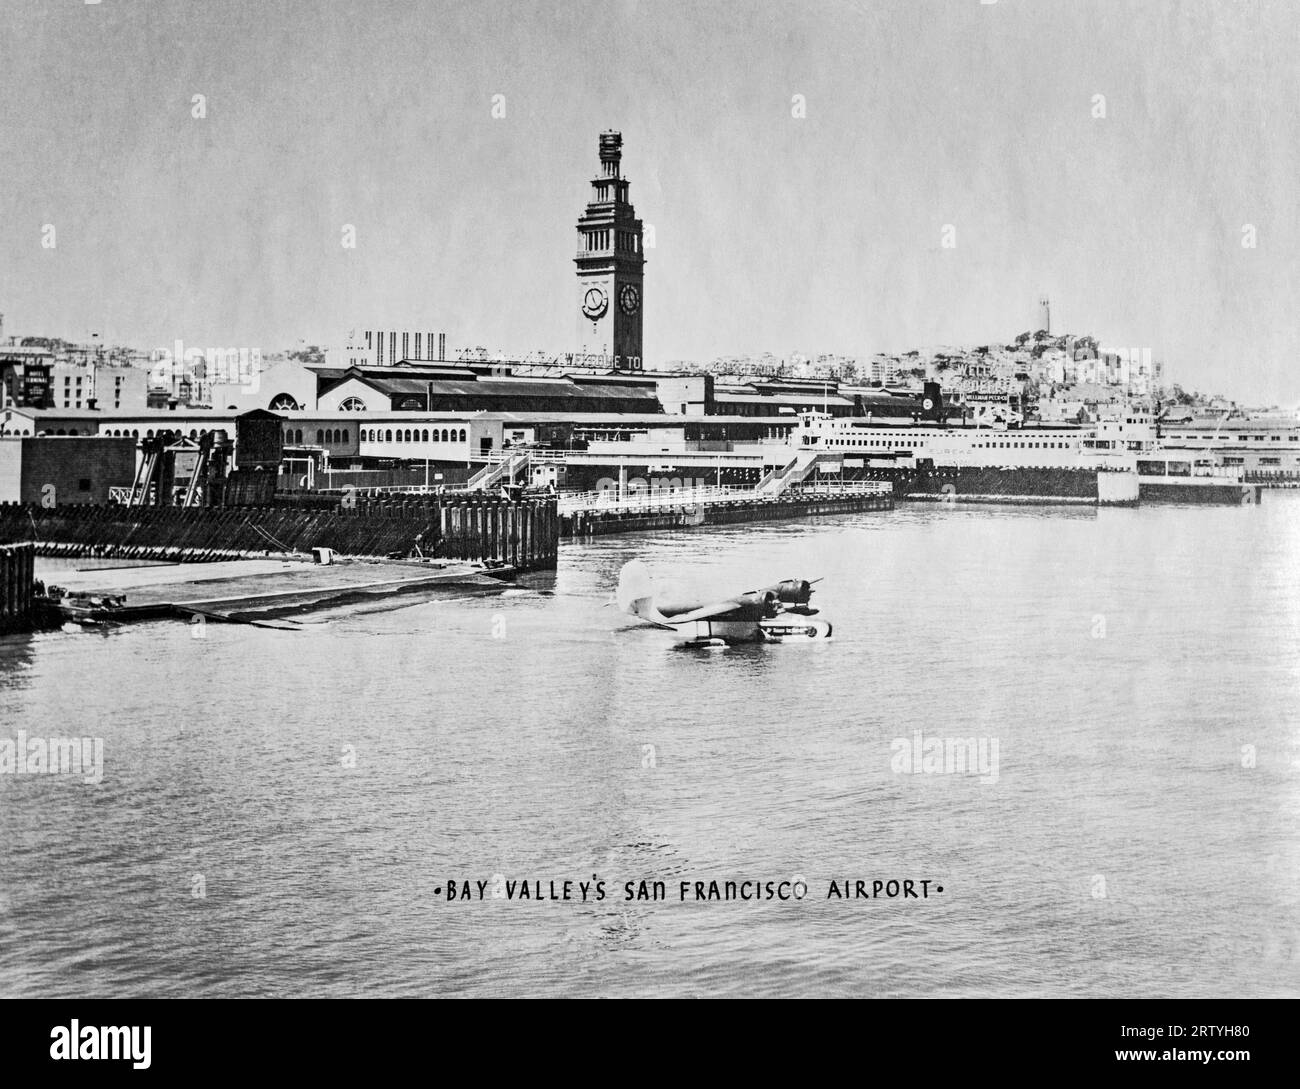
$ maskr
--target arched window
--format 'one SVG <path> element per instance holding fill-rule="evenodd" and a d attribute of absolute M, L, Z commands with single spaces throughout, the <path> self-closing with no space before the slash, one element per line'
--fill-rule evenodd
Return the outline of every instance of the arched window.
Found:
<path fill-rule="evenodd" d="M 323 445 L 325 441 L 325 432 L 321 429 L 316 429 L 316 445 Z"/>
<path fill-rule="evenodd" d="M 146 437 L 152 439 L 154 436 L 154 432 L 152 429 L 148 429 L 146 433 Z"/>
<path fill-rule="evenodd" d="M 441 432 L 441 441 L 445 442 L 449 440 L 449 433 L 447 429 L 443 429 Z"/>
<path fill-rule="evenodd" d="M 393 434 L 392 430 L 385 430 L 385 441 L 389 442 L 393 441 Z"/>
<path fill-rule="evenodd" d="M 286 393 L 281 393 L 272 398 L 269 404 L 270 411 L 299 411 L 299 406 L 295 399 L 290 395 Z"/>
<path fill-rule="evenodd" d="M 139 439 L 139 434 L 138 429 L 133 429 L 131 432 L 131 437 Z"/>
<path fill-rule="evenodd" d="M 459 434 L 459 441 L 463 442 L 467 440 L 467 433 L 465 429 L 460 429 Z"/>
<path fill-rule="evenodd" d="M 191 429 L 189 433 L 189 439 L 197 439 L 197 433 L 195 429 Z"/>
<path fill-rule="evenodd" d="M 410 429 L 406 429 L 404 435 L 404 441 L 412 441 L 412 433 Z"/>
<path fill-rule="evenodd" d="M 349 443 L 349 429 L 343 428 L 341 436 L 341 442 L 345 444 Z"/>
<path fill-rule="evenodd" d="M 425 442 L 429 442 L 429 432 L 427 429 L 423 429 L 421 433 L 421 441 Z"/>
<path fill-rule="evenodd" d="M 303 431 L 300 429 L 295 429 L 295 442 L 300 445 L 302 444 L 303 440 Z"/>
<path fill-rule="evenodd" d="M 357 397 L 350 397 L 341 402 L 339 407 L 341 411 L 366 411 L 366 406 L 363 400 Z"/>

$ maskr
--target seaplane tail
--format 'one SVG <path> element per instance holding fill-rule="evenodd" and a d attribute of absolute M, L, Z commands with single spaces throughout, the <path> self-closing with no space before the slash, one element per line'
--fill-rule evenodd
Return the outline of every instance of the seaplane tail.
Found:
<path fill-rule="evenodd" d="M 645 564 L 639 560 L 631 560 L 621 569 L 615 595 L 615 602 L 621 611 L 658 625 L 671 627 L 667 617 L 663 616 L 655 606 L 653 582 Z"/>

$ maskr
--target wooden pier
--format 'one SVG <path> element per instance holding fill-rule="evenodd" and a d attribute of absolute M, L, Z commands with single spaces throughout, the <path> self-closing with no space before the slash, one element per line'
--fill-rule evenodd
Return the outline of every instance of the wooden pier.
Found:
<path fill-rule="evenodd" d="M 0 633 L 28 630 L 35 622 L 33 587 L 35 548 L 29 543 L 0 546 Z"/>
<path fill-rule="evenodd" d="M 891 486 L 886 483 L 856 492 L 840 490 L 792 492 L 776 496 L 756 496 L 699 504 L 691 503 L 689 491 L 683 494 L 675 505 L 668 502 L 649 507 L 621 507 L 605 510 L 599 508 L 574 511 L 561 517 L 561 536 L 580 537 L 630 532 L 688 528 L 875 511 L 886 511 L 895 508 Z"/>
<path fill-rule="evenodd" d="M 352 499 L 346 496 L 317 496 L 312 503 L 284 502 L 264 507 L 175 508 L 110 505 L 0 505 L 0 541 L 35 541 L 37 555 L 209 562 L 276 553 L 306 552 L 321 546 L 349 556 L 382 557 L 419 555 L 449 560 L 502 562 L 520 570 L 553 570 L 557 559 L 559 523 L 555 497 L 504 498 L 488 495 Z"/>

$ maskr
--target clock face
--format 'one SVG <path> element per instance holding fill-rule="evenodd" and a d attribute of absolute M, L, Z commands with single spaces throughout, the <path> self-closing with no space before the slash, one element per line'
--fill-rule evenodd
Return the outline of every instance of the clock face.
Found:
<path fill-rule="evenodd" d="M 607 294 L 600 286 L 592 286 L 585 292 L 582 305 L 582 311 L 587 318 L 594 320 L 600 318 L 606 311 L 608 304 Z"/>
<path fill-rule="evenodd" d="M 620 306 L 624 313 L 630 316 L 636 313 L 640 303 L 639 292 L 634 285 L 628 284 L 623 286 L 619 296 Z"/>

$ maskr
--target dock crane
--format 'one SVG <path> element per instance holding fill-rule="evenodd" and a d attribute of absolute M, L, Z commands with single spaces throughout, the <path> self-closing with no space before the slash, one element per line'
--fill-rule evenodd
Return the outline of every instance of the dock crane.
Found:
<path fill-rule="evenodd" d="M 195 464 L 179 506 L 188 508 L 200 505 L 204 499 L 203 488 L 213 469 L 214 434 L 209 431 L 195 439 L 164 435 L 141 440 L 141 458 L 127 500 L 127 506 L 168 505 L 172 482 L 175 478 L 175 463 L 177 454 L 188 453 L 196 454 Z"/>

